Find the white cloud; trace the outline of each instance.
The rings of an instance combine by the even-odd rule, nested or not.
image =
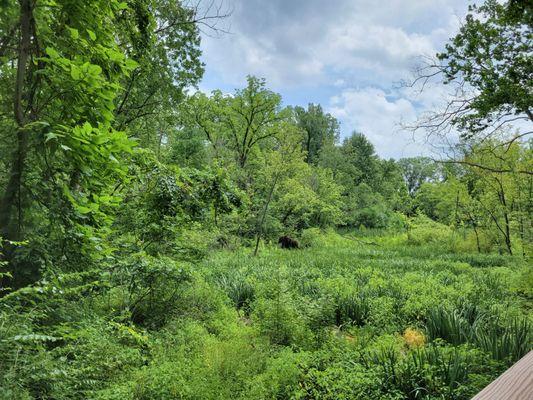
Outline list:
[[[456,29],[456,13],[467,8],[462,0],[390,0],[378,7],[374,0],[331,0],[327,5],[322,1],[315,0],[286,2],[277,0],[267,2],[256,0],[233,0],[235,12],[231,17],[232,34],[220,38],[204,37],[203,49],[208,66],[229,82],[241,83],[245,75],[253,74],[265,77],[276,89],[290,86],[323,84],[332,81],[326,77],[332,73],[336,75],[356,75],[364,77],[371,85],[382,85],[384,78],[399,79],[406,76],[415,56],[423,54],[434,54],[444,39]]]
[[[416,57],[426,54],[430,55],[437,52],[429,37],[415,33],[408,34],[403,29],[378,25],[366,26],[356,25],[352,26],[334,27],[328,34],[328,40],[320,45],[321,58],[327,58],[332,68],[343,75],[350,75],[365,74],[369,76],[368,80],[373,84],[383,83],[383,78],[388,82],[401,79],[408,75],[410,66],[414,63]]]
[[[413,142],[411,134],[401,128],[401,122],[407,123],[413,121],[417,115],[417,110],[411,102],[404,98],[393,98],[384,91],[376,88],[365,88],[361,89],[346,89],[338,96],[333,97],[327,110],[342,122],[346,131],[355,131],[364,133],[375,146],[379,154],[383,157],[404,157],[429,152],[426,147]]]
[[[333,84],[336,87],[344,87],[346,85],[346,81],[343,79],[336,79]]]

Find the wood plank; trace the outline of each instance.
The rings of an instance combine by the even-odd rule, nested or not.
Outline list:
[[[471,400],[533,400],[533,351],[530,352],[490,384]]]

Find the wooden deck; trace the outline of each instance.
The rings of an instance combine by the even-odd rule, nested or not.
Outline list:
[[[471,400],[533,400],[533,351],[530,352],[479,393]]]

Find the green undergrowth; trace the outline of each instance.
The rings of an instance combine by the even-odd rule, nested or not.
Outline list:
[[[59,276],[51,275],[36,286],[12,293],[0,300],[0,399],[407,399],[469,399],[531,348],[531,294],[526,282],[531,280],[531,266],[523,259],[491,254],[451,252],[440,246],[406,244],[406,236],[357,235],[314,232],[305,249],[291,251],[264,247],[256,258],[248,248],[217,252],[195,265],[140,254],[123,258],[104,270]]]

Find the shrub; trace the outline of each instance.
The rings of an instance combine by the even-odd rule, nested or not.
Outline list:
[[[268,337],[272,344],[286,346],[293,345],[299,347],[307,347],[312,341],[312,334],[307,325],[305,320],[299,315],[292,303],[286,296],[280,299],[275,298],[271,299],[259,298],[254,304],[254,310],[252,315],[252,319],[259,328],[260,333]]]
[[[335,301],[336,308],[335,309],[335,320],[337,325],[352,325],[361,326],[365,324],[369,315],[370,309],[368,298],[364,293],[349,292],[347,293],[340,293],[336,296]]]
[[[319,228],[309,228],[304,230],[303,230],[300,237],[300,245],[303,247],[312,247],[317,245],[321,243],[322,237],[321,232]]]
[[[251,382],[247,398],[256,400],[285,399],[289,399],[293,397],[295,389],[299,387],[299,383],[302,374],[299,367],[301,363],[305,360],[307,353],[303,352],[294,353],[290,348],[285,348],[275,354],[267,360],[263,372],[255,376]]]
[[[372,400],[385,399],[401,399],[398,395],[383,393],[380,387],[376,383],[380,377],[375,371],[366,369],[362,366],[356,364],[349,367],[342,365],[336,364],[322,368],[311,365],[306,367],[299,383],[296,387],[292,398],[301,399],[316,399],[327,400],[350,399],[367,399]]]
[[[430,243],[434,244],[447,245],[449,244],[453,233],[452,228],[446,225],[434,221],[423,215],[419,215],[411,220],[409,224],[408,235],[408,243],[412,245],[420,245]]]
[[[113,276],[113,280],[116,286],[115,293],[117,306],[131,314],[132,322],[153,328],[162,326],[174,313],[180,301],[180,297],[187,284],[192,280],[191,275],[186,268],[169,258],[163,257],[151,257],[146,254],[141,253],[132,256],[119,264]],[[122,292],[118,288],[123,288],[127,292]]]

